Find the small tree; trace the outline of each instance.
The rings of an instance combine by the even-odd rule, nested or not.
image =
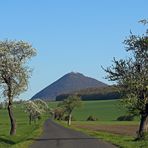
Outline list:
[[[47,103],[39,99],[32,101],[28,101],[24,104],[25,110],[26,113],[27,111],[29,119],[29,124],[33,123],[31,122],[34,121],[36,122],[36,119],[39,119],[41,115],[41,114],[45,113],[48,109],[48,105],[46,104]]]
[[[125,106],[128,108],[129,112],[133,114],[137,114],[141,116],[141,119],[138,134],[138,139],[144,138],[144,130],[148,113],[148,31],[146,31],[146,33],[141,36],[133,35],[132,32],[128,39],[127,38],[124,42],[126,46],[126,50],[128,53],[129,51],[131,56],[127,59],[116,60],[115,57],[113,61],[114,64],[106,69],[105,70],[108,74],[107,79],[111,80],[112,81],[116,81],[121,91],[125,97],[124,102]],[[142,20],[141,22],[146,22]]]
[[[31,57],[36,55],[36,51],[31,45],[26,42],[22,41],[14,41],[6,40],[4,41],[0,41],[0,85],[2,89],[4,97],[6,98],[8,103],[8,107],[7,107],[10,119],[11,124],[10,135],[15,135],[16,131],[16,122],[13,113],[13,98],[17,96],[21,93],[27,89],[28,80],[30,72],[30,70],[26,65],[27,59],[28,61]]]
[[[29,124],[31,125],[32,121],[35,121],[41,113],[41,112],[38,106],[32,101],[27,101],[24,106],[25,106],[25,112],[28,113]]]
[[[61,120],[63,119],[65,113],[65,109],[61,107],[56,107],[53,111],[53,115],[54,119]]]
[[[61,103],[58,105],[64,108],[65,112],[66,114],[67,112],[68,118],[68,125],[70,126],[71,125],[71,121],[72,115],[73,110],[81,105],[81,101],[80,97],[79,97],[75,95],[71,95]]]
[[[49,111],[49,109],[48,104],[44,101],[40,99],[37,99],[33,101],[38,107],[41,112],[44,113],[48,111]]]

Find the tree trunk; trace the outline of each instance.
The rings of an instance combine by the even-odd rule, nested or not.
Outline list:
[[[29,123],[31,126],[32,119],[32,115],[30,113],[29,118]]]
[[[147,134],[148,130],[148,118],[147,116],[145,124],[145,128],[144,130]]]
[[[141,119],[139,128],[138,132],[138,136],[137,139],[143,139],[144,137],[145,128],[147,116],[148,116],[146,113],[142,113],[144,114],[141,114]]]
[[[7,107],[8,111],[11,125],[10,134],[11,135],[15,135],[16,133],[16,122],[14,118],[13,112],[12,105],[11,101],[9,99],[8,105],[8,109]]]
[[[68,126],[72,125],[71,124],[71,120],[72,116],[73,115],[69,114],[68,119]]]

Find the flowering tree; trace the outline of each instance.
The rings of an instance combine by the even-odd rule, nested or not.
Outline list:
[[[36,51],[31,45],[26,42],[22,41],[16,41],[7,40],[3,41],[0,41],[0,88],[3,93],[3,95],[6,99],[8,103],[8,105],[7,107],[11,125],[10,134],[11,135],[15,135],[16,131],[16,123],[13,112],[13,98],[20,95],[21,93],[27,89],[28,79],[30,75],[31,70],[30,69],[26,64],[31,57],[36,55]]]
[[[41,114],[45,113],[48,109],[48,107],[47,103],[41,100],[38,99],[33,101],[28,101],[24,104],[25,110],[26,113],[27,111],[29,119],[29,123],[30,125],[32,121],[36,121],[36,119],[39,119],[41,115]]]

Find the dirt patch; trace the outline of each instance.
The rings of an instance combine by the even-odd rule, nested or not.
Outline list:
[[[96,131],[103,131],[112,133],[117,134],[131,136],[136,136],[136,132],[138,129],[138,125],[75,125],[75,127],[83,129],[86,129]]]

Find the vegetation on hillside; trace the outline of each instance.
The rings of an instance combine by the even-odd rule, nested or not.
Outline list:
[[[72,92],[68,94],[69,93],[65,94],[62,94],[56,97],[56,101],[61,101],[68,97],[70,95],[75,94],[79,96],[80,96],[83,101],[92,100],[107,100],[118,99],[122,96],[121,95],[118,90],[117,87],[118,86],[106,86],[108,87],[90,88],[84,89],[77,91]]]

